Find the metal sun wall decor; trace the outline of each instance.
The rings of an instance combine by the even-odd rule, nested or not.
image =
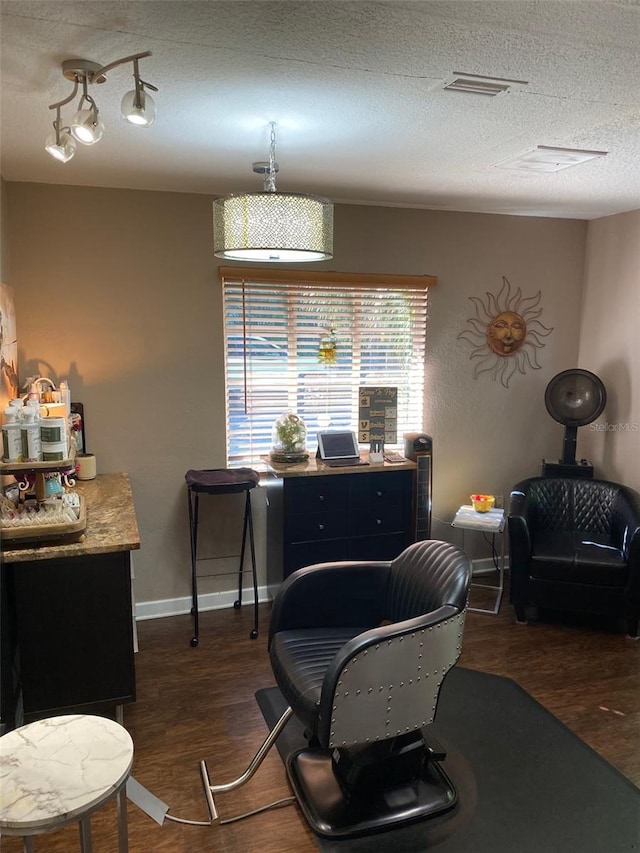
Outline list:
[[[486,300],[473,296],[469,298],[475,307],[475,316],[467,320],[469,327],[458,335],[458,339],[465,340],[474,347],[469,360],[479,359],[474,368],[474,380],[483,373],[490,372],[494,381],[498,379],[506,389],[516,370],[524,375],[527,368],[538,369],[542,368],[537,359],[537,351],[544,346],[542,339],[554,330],[543,325],[538,318],[542,314],[540,290],[535,296],[524,298],[519,287],[513,294],[509,281],[503,276],[503,284],[497,296],[486,291]]]

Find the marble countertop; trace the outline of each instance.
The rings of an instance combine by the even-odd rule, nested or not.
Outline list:
[[[114,795],[128,778],[133,762],[133,743],[130,735],[121,725],[109,719],[88,715],[64,715],[35,722],[12,731],[0,738],[0,828],[8,834],[28,834],[79,820]]]
[[[417,466],[415,462],[407,459],[400,463],[368,463],[368,451],[361,451],[361,459],[366,463],[358,465],[334,467],[328,466],[314,456],[310,456],[307,461],[296,463],[277,463],[272,461],[268,455],[261,458],[269,474],[280,478],[349,474],[364,474],[382,471],[401,470],[414,470]]]
[[[84,538],[80,542],[56,544],[51,542],[33,543],[2,549],[2,559],[9,563],[77,556],[140,549],[140,539],[129,479],[127,473],[99,474],[93,481],[78,481],[74,489],[85,498],[87,526]]]

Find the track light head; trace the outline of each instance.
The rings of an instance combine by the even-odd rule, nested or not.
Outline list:
[[[142,80],[139,71],[139,58],[135,57],[133,61],[133,73],[135,84],[135,89],[125,94],[121,102],[121,112],[124,119],[135,126],[146,127],[150,126],[155,120],[155,104],[153,98],[144,90],[149,89],[157,91],[156,87]]]
[[[76,144],[70,133],[69,127],[61,127],[60,105],[56,105],[57,112],[56,117],[53,123],[54,132],[47,137],[45,145],[45,150],[55,159],[61,162],[65,163],[72,159],[75,154],[76,148]]]
[[[134,90],[128,92],[123,96],[121,104],[121,111],[124,119],[135,126],[144,127],[148,127],[154,122],[156,114],[154,100],[148,93],[143,90],[138,91]]]
[[[75,141],[68,131],[68,129],[63,129],[50,134],[47,138],[45,145],[45,150],[55,159],[61,162],[65,163],[72,159],[76,151],[76,145]]]
[[[99,116],[99,112],[93,100],[83,97],[79,105],[79,109],[74,116],[71,123],[71,132],[76,140],[82,144],[89,146],[94,144],[100,140],[104,133],[104,125]],[[83,108],[83,102],[86,100],[90,101],[90,106],[87,108]]]

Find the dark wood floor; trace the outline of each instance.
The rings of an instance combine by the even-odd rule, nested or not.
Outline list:
[[[134,777],[170,807],[169,814],[189,820],[206,821],[208,817],[198,769],[200,759],[206,758],[213,781],[228,781],[242,771],[267,731],[254,699],[256,689],[273,685],[266,648],[269,605],[261,605],[261,634],[255,642],[248,639],[253,617],[250,608],[202,613],[200,646],[190,649],[191,618],[183,616],[138,623],[140,647],[136,662],[139,701],[125,708],[125,723],[135,743]],[[514,624],[511,606],[504,602],[499,617],[469,612],[460,664],[468,667],[511,677],[638,786],[640,782],[640,644],[607,627],[549,622],[521,626]],[[317,850],[313,837],[294,805],[225,826],[189,826],[166,821],[161,828],[130,802],[128,814],[131,853],[192,853],[203,850],[221,853],[302,853]],[[242,789],[217,797],[223,819],[290,794],[281,762],[274,750],[256,776]],[[117,852],[115,806],[111,803],[93,817],[94,853]],[[79,849],[75,825],[35,839],[36,853],[68,853]],[[23,849],[19,839],[2,839],[2,853],[18,853]]]

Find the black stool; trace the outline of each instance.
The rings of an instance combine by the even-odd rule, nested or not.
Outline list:
[[[199,627],[196,566],[197,554],[199,494],[227,494],[245,492],[246,496],[238,581],[239,587],[238,598],[234,603],[234,608],[240,608],[242,603],[242,581],[246,539],[248,529],[251,555],[254,593],[254,627],[249,635],[252,640],[258,637],[258,589],[250,492],[259,482],[259,473],[249,468],[231,469],[189,470],[185,476],[188,492],[191,556],[192,584],[192,614],[194,618],[194,635],[190,642],[191,646],[196,647],[199,641]]]

